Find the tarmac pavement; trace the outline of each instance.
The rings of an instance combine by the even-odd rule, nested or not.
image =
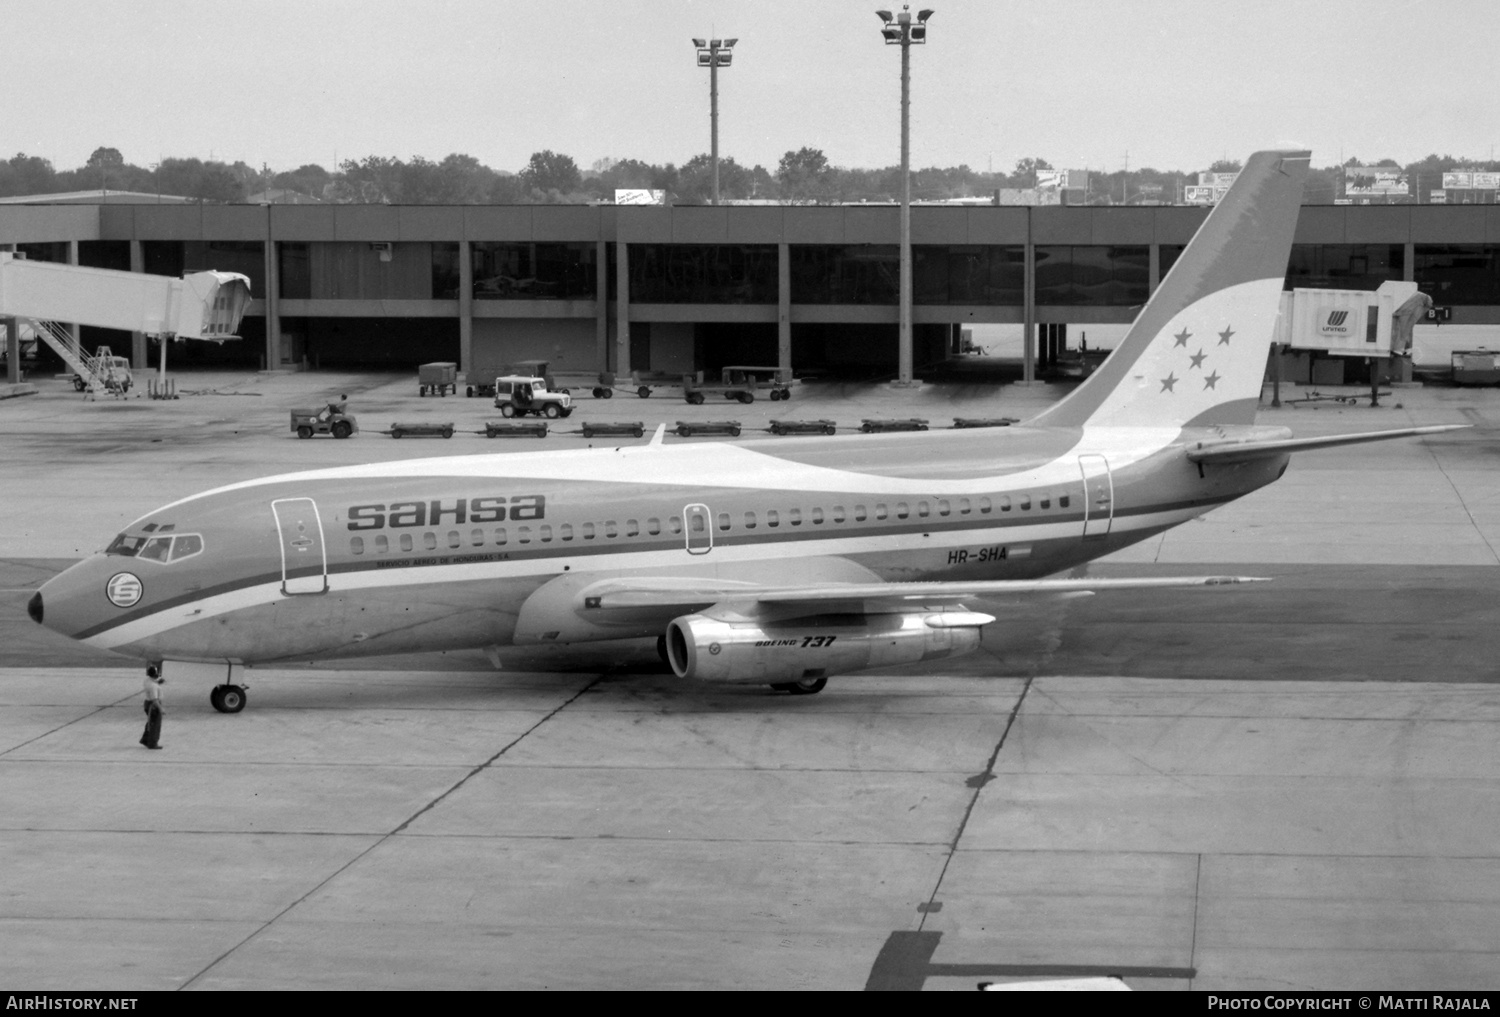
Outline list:
[[[791,698],[762,689],[688,686],[653,669],[648,645],[626,667],[564,673],[493,669],[480,653],[433,654],[329,667],[252,672],[246,712],[217,715],[202,689],[168,685],[162,753],[140,750],[139,667],[52,636],[23,615],[34,585],[147,509],[213,485],[286,470],[411,456],[575,446],[582,438],[392,440],[371,432],[400,418],[478,424],[495,413],[480,400],[419,398],[408,376],[179,375],[180,401],[85,402],[60,385],[0,404],[0,839],[0,983],[26,989],[297,988],[972,988],[977,981],[1084,972],[1122,974],[1134,988],[1450,990],[1495,988],[1500,956],[1500,635],[1496,635],[1500,394],[1492,390],[1402,389],[1380,409],[1316,404],[1261,413],[1303,435],[1428,423],[1475,423],[1473,431],[1298,455],[1279,484],[1095,565],[1102,575],[1234,572],[1275,578],[1263,586],[999,606],[979,654],[833,680],[820,696]],[[878,386],[804,386],[790,403],[690,407],[658,398],[583,399],[573,418],[656,421],[828,417],[853,427],[865,416],[1029,416],[1060,391],[965,384],[898,393]],[[291,436],[286,411],[346,392],[365,432],[349,442]]]

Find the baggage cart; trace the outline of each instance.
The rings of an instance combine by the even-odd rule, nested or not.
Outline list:
[[[450,392],[456,394],[457,384],[457,364],[450,362],[434,362],[419,366],[419,396],[435,395],[443,396]]]
[[[397,439],[407,436],[451,438],[454,433],[454,426],[452,422],[441,423],[409,422],[392,423],[391,428],[383,432]]]
[[[644,436],[644,427],[643,422],[583,422],[581,435],[586,438],[592,438],[596,436],[626,436],[639,438]]]
[[[717,435],[740,436],[742,424],[738,421],[678,421],[674,432],[681,437],[687,437],[707,435]]]
[[[810,434],[822,434],[831,435],[836,432],[836,424],[833,420],[820,419],[818,420],[770,420],[768,429],[772,434],[781,435]]]

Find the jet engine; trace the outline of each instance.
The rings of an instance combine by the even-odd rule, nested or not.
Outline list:
[[[682,616],[669,623],[665,641],[670,664],[677,676],[724,683],[769,684],[792,682],[887,665],[932,660],[969,652],[978,647],[981,627],[996,619],[988,615],[960,609],[890,614],[822,615],[766,622],[753,619],[722,618],[701,613]]]

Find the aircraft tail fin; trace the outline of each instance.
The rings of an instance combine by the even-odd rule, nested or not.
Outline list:
[[[1310,160],[1307,151],[1263,151],[1253,154],[1225,196],[1211,212],[1136,319],[1123,341],[1092,376],[1064,399],[1029,422],[1038,426],[1198,426],[1253,423]]]

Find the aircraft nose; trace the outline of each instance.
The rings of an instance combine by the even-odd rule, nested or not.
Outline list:
[[[44,613],[42,593],[38,590],[29,601],[27,607],[27,613],[37,624],[43,624]]]

